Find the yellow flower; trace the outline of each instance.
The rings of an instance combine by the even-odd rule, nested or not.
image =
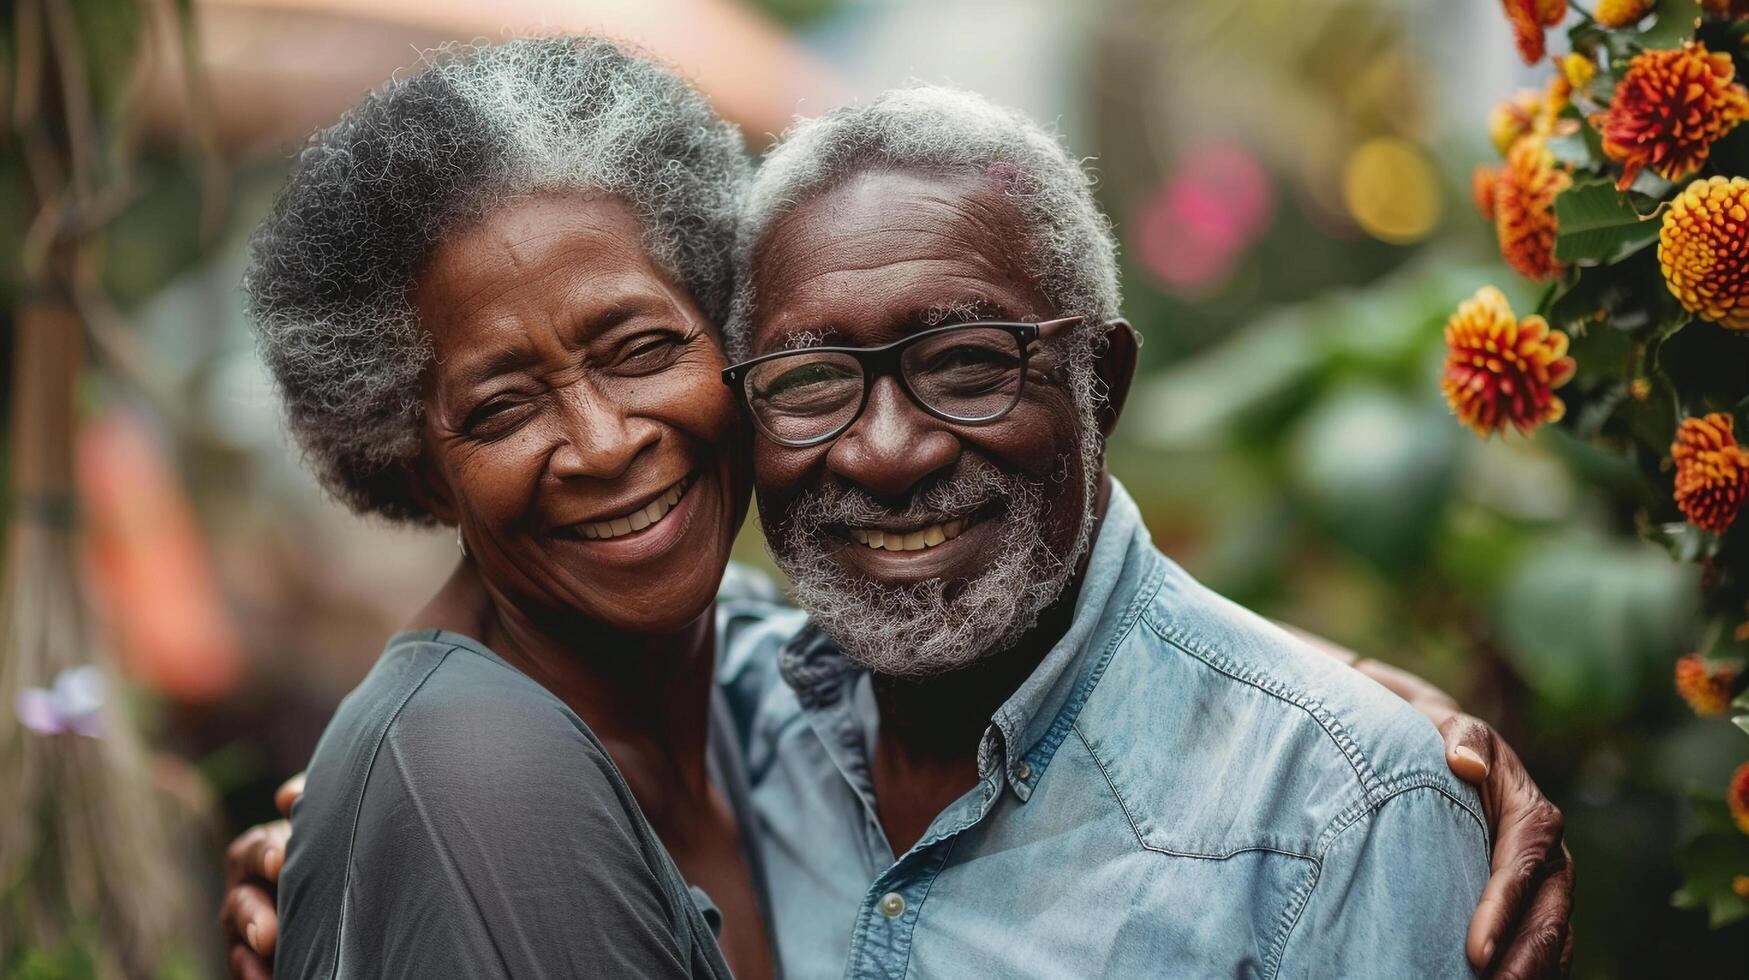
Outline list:
[[[1553,205],[1555,198],[1572,184],[1572,179],[1564,169],[1558,168],[1544,138],[1534,134],[1520,139],[1511,149],[1505,166],[1497,176],[1494,198],[1497,239],[1504,258],[1522,275],[1533,280],[1549,280],[1559,275],[1563,268],[1554,255],[1557,226]]]
[[[1696,715],[1703,717],[1716,717],[1724,715],[1729,708],[1737,673],[1729,666],[1716,664],[1710,665],[1695,653],[1678,658],[1675,670],[1675,689]]]
[[[1691,42],[1679,49],[1647,51],[1635,57],[1616,87],[1609,109],[1592,120],[1601,135],[1604,153],[1624,166],[1618,188],[1627,189],[1641,169],[1648,167],[1667,180],[1680,181],[1692,175],[1706,162],[1713,144],[1749,115],[1749,93],[1734,81],[1734,67],[1730,55],[1710,53],[1700,42]]]
[[[1749,179],[1714,177],[1693,182],[1671,202],[1663,217],[1659,237],[1658,256],[1665,281],[1684,309],[1732,330],[1749,330]]]
[[[1559,330],[1551,330],[1540,315],[1517,319],[1504,295],[1493,286],[1485,286],[1457,308],[1444,329],[1448,351],[1441,386],[1451,410],[1463,423],[1485,438],[1510,426],[1526,434],[1546,422],[1559,421],[1566,406],[1553,392],[1572,378],[1576,363],[1566,355],[1569,339]]]
[[[1541,93],[1528,89],[1520,92],[1511,99],[1500,102],[1491,110],[1488,121],[1488,129],[1491,142],[1502,156],[1506,155],[1519,138],[1533,131],[1544,114],[1544,101]]]
[[[1749,453],[1735,441],[1732,416],[1723,412],[1714,412],[1704,416],[1686,418],[1680,424],[1670,454],[1676,465],[1674,496],[1676,503],[1691,523],[1705,530],[1722,534],[1734,521],[1749,489]]]
[[[1614,29],[1630,26],[1642,18],[1655,6],[1655,0],[1599,0],[1593,17],[1603,26]]]
[[[1595,78],[1597,71],[1596,63],[1589,57],[1579,52],[1572,52],[1562,58],[1560,63],[1563,77],[1571,90],[1583,89]]]

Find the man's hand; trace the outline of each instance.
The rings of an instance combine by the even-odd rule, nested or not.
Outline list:
[[[272,980],[272,960],[277,941],[278,919],[275,905],[278,878],[284,862],[291,829],[288,818],[250,828],[233,841],[226,855],[227,891],[218,915],[228,944],[227,960],[232,980]],[[283,783],[274,799],[281,814],[289,818],[293,803],[303,794],[304,778],[302,772]]]
[[[1513,749],[1484,721],[1464,713],[1451,696],[1411,673],[1371,660],[1351,660],[1352,666],[1397,694],[1433,721],[1444,739],[1447,763],[1454,773],[1480,790],[1493,837],[1492,872],[1469,928],[1465,949],[1471,962],[1500,980],[1531,980],[1568,975],[1574,941],[1569,924],[1573,892],[1573,868],[1562,837],[1563,815],[1536,787]]]

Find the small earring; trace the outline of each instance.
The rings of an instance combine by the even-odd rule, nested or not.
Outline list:
[[[456,542],[460,551],[461,555],[465,558],[469,556],[469,552],[459,524],[456,529]]]

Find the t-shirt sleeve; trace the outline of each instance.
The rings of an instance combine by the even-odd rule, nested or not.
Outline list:
[[[691,960],[671,889],[663,884],[656,845],[598,743],[563,721],[563,711],[549,704],[445,697],[439,692],[408,704],[385,733],[364,787],[348,863],[338,975],[395,978],[450,976],[523,978],[600,976],[658,978],[691,976]]]
[[[1464,952],[1468,924],[1488,875],[1487,839],[1478,818],[1469,809],[1433,787],[1423,786],[1400,792],[1337,833],[1325,849],[1308,898],[1291,928],[1275,976],[1281,978],[1466,978],[1474,975]]]

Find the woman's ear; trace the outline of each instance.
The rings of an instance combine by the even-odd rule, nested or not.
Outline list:
[[[407,497],[422,509],[431,514],[442,524],[454,526],[459,524],[459,511],[447,480],[428,455],[421,453],[418,457],[396,464],[396,472]]]
[[[1102,435],[1109,438],[1114,430],[1127,399],[1137,367],[1140,339],[1134,327],[1125,319],[1118,318],[1105,322],[1104,343],[1095,365],[1095,372],[1104,386],[1105,398],[1100,406],[1098,422]]]

